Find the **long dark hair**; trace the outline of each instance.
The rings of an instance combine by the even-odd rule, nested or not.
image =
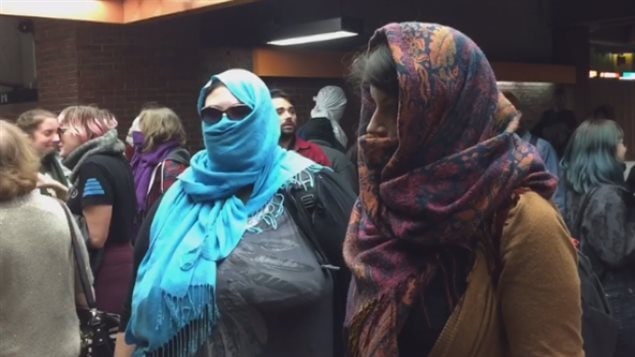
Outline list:
[[[350,76],[352,82],[356,84],[364,84],[371,85],[394,97],[398,97],[399,91],[399,85],[396,67],[392,54],[385,37],[379,37],[378,40],[370,50],[359,55],[355,58],[351,67]]]
[[[586,193],[592,188],[600,184],[611,184],[624,185],[623,170],[623,164],[616,158],[617,148],[623,137],[623,132],[621,128],[615,121],[607,119],[587,119],[574,132],[565,150],[561,163],[563,173],[561,178],[565,180],[567,187],[578,193]]]

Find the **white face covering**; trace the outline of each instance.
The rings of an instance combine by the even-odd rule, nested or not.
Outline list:
[[[339,86],[324,86],[318,93],[314,99],[316,104],[311,113],[311,118],[328,118],[331,122],[336,139],[345,147],[347,147],[347,137],[339,123],[343,116],[346,107],[347,101],[344,91]]]

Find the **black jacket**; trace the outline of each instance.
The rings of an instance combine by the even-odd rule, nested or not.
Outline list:
[[[635,200],[632,194],[621,186],[604,184],[597,186],[584,195],[567,190],[567,201],[566,220],[573,236],[581,241],[581,251],[588,256],[595,272],[603,283],[607,293],[621,291],[635,290]]]

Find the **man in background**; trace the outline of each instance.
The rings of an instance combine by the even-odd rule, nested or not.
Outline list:
[[[563,87],[557,87],[554,93],[553,104],[553,108],[548,110],[543,113],[540,121],[536,124],[532,130],[532,134],[544,139],[550,143],[556,151],[559,157],[562,157],[567,144],[570,137],[577,126],[577,121],[574,112],[565,108],[565,93]]]
[[[280,146],[286,149],[295,151],[321,165],[330,167],[331,163],[326,155],[319,145],[303,140],[297,136],[297,116],[294,103],[289,95],[278,89],[271,90],[271,95],[274,107],[280,119],[281,125],[281,129]]]

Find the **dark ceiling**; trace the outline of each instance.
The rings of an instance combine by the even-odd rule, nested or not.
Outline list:
[[[352,51],[363,49],[374,29],[388,22],[401,21],[414,21],[437,22],[453,26],[473,38],[491,58],[499,60],[542,62],[551,62],[553,58],[553,43],[554,31],[575,27],[580,27],[589,30],[589,43],[607,50],[616,49],[635,50],[635,0],[481,0],[477,1],[463,0],[424,1],[420,0],[263,0],[254,3],[200,14],[202,39],[206,45],[263,46],[271,37],[271,33],[294,24],[340,16],[354,17],[363,20],[363,32],[355,38],[302,46],[314,50],[337,50]]]
[[[587,28],[589,32],[589,43],[597,49],[612,52],[626,52],[635,51],[635,1],[631,0],[586,0],[582,1],[576,0],[559,0],[554,2],[554,15],[558,20],[558,26],[581,26]]]

